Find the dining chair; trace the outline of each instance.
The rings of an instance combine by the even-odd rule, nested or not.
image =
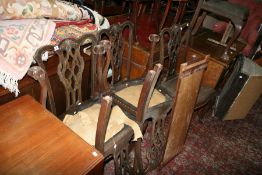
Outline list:
[[[82,77],[84,66],[83,56],[87,56],[84,49],[89,49],[88,53],[92,62],[98,58],[99,54],[90,53],[90,49],[97,47],[97,40],[95,35],[87,34],[77,39],[66,39],[60,42],[58,46],[55,47],[50,45],[44,46],[38,49],[35,59],[39,66],[45,70],[43,63],[41,59],[43,54],[45,54],[47,50],[49,54],[56,54],[59,60],[57,71],[58,76],[64,87],[66,96],[66,112],[59,117],[64,123],[83,139],[90,144],[95,146],[105,157],[105,163],[113,157],[115,168],[115,174],[129,173],[133,174],[140,172],[136,165],[129,161],[129,145],[134,141],[143,136],[142,135],[139,126],[136,122],[128,118],[119,106],[115,105],[111,107],[112,97],[107,96],[103,97],[98,94],[96,97],[94,95],[90,100],[84,101],[82,99]],[[95,90],[93,85],[96,80],[91,78],[91,90]],[[152,71],[148,79],[150,79],[156,75]],[[49,81],[48,76],[45,80]]]
[[[191,33],[190,26],[189,27],[187,23],[183,24],[176,24],[168,28],[162,29],[159,35],[155,34],[150,34],[149,39],[152,43],[152,47],[157,44],[160,40],[159,47],[159,63],[164,65],[164,67],[161,75],[160,80],[157,85],[157,88],[161,91],[166,93],[173,97],[176,95],[177,79],[178,75],[176,70],[179,68],[177,64],[180,59],[182,62],[188,62],[198,60],[200,59],[200,56],[196,54],[191,57],[187,57],[188,47],[190,41]],[[195,106],[195,110],[197,111],[207,105],[214,96],[216,91],[215,88],[204,85],[201,84],[199,94]],[[152,55],[149,59],[149,68],[152,63],[154,63]],[[183,43],[182,40],[183,37],[187,39]],[[204,57],[208,60],[208,54]],[[202,111],[198,113],[202,116]],[[150,53],[153,55],[154,52]]]
[[[106,67],[111,67],[112,71],[108,88],[105,92],[113,97],[113,103],[118,105],[125,111],[130,114],[133,119],[140,124],[142,131],[144,131],[149,121],[153,122],[154,128],[150,134],[150,144],[152,145],[151,149],[157,150],[154,155],[149,155],[150,161],[147,166],[143,168],[145,173],[149,169],[153,169],[159,164],[159,160],[156,154],[161,152],[162,145],[162,140],[160,136],[162,131],[159,125],[165,118],[171,107],[171,102],[172,98],[167,94],[161,92],[155,89],[159,74],[162,69],[162,64],[156,64],[149,69],[149,72],[155,71],[156,75],[149,85],[145,80],[145,76],[137,79],[131,79],[130,76],[132,60],[133,26],[129,20],[121,24],[113,25],[109,29],[101,30],[99,34],[100,44],[104,45],[107,49],[107,53],[105,56],[104,62],[110,62],[111,66]],[[128,30],[127,39],[123,39],[123,33]],[[138,159],[136,160],[141,164],[142,160]],[[109,61],[106,59],[112,59]]]
[[[239,37],[243,27],[244,27],[248,17],[249,11],[247,7],[241,6],[237,4],[235,4],[225,0],[199,0],[195,13],[191,21],[190,25],[193,30],[192,31],[192,35],[195,35],[199,29],[203,22],[207,14],[216,15],[214,16],[219,17],[229,21],[233,24],[234,28],[233,36],[229,40],[226,45],[224,55],[223,53],[222,58],[227,59],[228,59],[228,52],[230,49],[232,45],[238,38]],[[230,33],[226,33],[227,36]],[[227,38],[229,37],[224,37]]]

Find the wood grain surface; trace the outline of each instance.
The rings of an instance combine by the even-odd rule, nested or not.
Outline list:
[[[84,141],[47,110],[46,110],[36,101],[30,96],[26,95],[15,100],[0,106],[0,113],[1,111],[0,121],[0,174],[88,174],[98,170],[98,174],[103,172],[103,156],[93,147]],[[95,157],[93,151],[96,155]]]

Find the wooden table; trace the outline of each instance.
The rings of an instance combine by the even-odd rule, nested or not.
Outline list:
[[[53,115],[45,109],[36,101],[30,96],[26,95],[15,100],[0,106],[0,174],[46,174],[64,174],[102,174],[103,170],[103,156],[93,147],[88,144],[72,131]]]

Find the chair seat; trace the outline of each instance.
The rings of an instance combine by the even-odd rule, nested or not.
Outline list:
[[[92,145],[95,145],[95,142],[97,126],[98,118],[101,106],[100,104],[95,104],[91,106],[90,107],[78,112],[77,114],[73,115],[66,115],[63,121],[65,125],[66,125],[87,142]],[[127,117],[120,108],[119,106],[114,106],[111,113],[106,133],[105,142],[107,141],[124,128],[124,124],[125,124],[131,127],[134,131],[134,140],[138,140],[137,139],[142,137],[142,134],[138,124],[132,120]]]
[[[129,103],[136,107],[138,106],[138,102],[139,100],[140,94],[142,90],[143,85],[133,85],[135,86],[130,86],[119,91],[114,94],[123,99]],[[155,89],[153,92],[152,96],[149,103],[149,107],[152,107],[162,103],[166,101],[166,97],[161,93],[157,90]]]
[[[216,92],[214,88],[209,87],[205,86],[200,86],[199,95],[198,93],[197,101],[195,107],[196,108],[200,107],[208,102],[208,101],[215,93]]]
[[[239,19],[239,21],[244,21],[247,19],[249,12],[248,8],[241,6],[240,5],[231,3],[227,1],[215,0],[209,0],[204,2],[203,1],[202,9],[206,10],[228,18],[230,19],[235,18],[235,19]]]
[[[206,103],[210,98],[216,92],[215,89],[207,86],[200,86],[200,88],[196,103],[195,108],[201,107],[202,105],[206,104]],[[161,89],[172,96],[175,96],[175,93],[177,80],[178,79],[175,78],[171,79],[161,83],[160,88]]]
[[[173,79],[170,79],[161,83],[160,88],[161,89],[172,96],[175,96],[175,92],[177,80],[176,78],[171,78]]]

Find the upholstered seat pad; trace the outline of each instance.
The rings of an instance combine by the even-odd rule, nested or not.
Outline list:
[[[161,83],[160,88],[165,89],[163,90],[167,91],[167,93],[173,96],[175,96],[175,92],[176,88],[177,78],[172,78],[172,79],[165,81]]]
[[[213,94],[216,92],[215,89],[207,86],[200,86],[200,88],[196,104],[196,107],[199,107],[199,105],[202,105],[206,103],[208,99],[209,101],[210,97],[212,97],[212,93]]]
[[[131,104],[136,107],[138,106],[138,103],[141,91],[143,86],[141,85],[133,85],[135,86],[130,86],[119,91],[115,93],[115,94]],[[153,106],[157,105],[166,101],[166,97],[161,93],[157,90],[155,89],[153,92],[152,96],[149,103],[149,107],[153,107]]]
[[[76,133],[83,139],[87,142],[92,145],[95,145],[95,141],[97,126],[98,119],[99,113],[101,106],[100,104],[94,104],[88,108],[81,111],[74,115],[66,115],[63,121],[65,125],[66,125],[70,128]],[[131,127],[134,131],[134,140],[138,140],[137,139],[142,137],[142,134],[139,125],[134,121],[128,118],[123,112],[120,108],[119,106],[114,106],[111,113],[106,133],[105,142],[111,138],[123,129],[125,124]]]
[[[215,0],[209,0],[205,2],[204,2],[202,8],[206,10],[214,12],[220,14],[222,13],[223,15],[224,16],[228,18],[236,17],[243,20],[246,20],[248,16],[249,12],[248,8],[241,6],[240,5],[231,3],[227,1]]]
[[[206,100],[209,100],[213,93],[214,94],[216,92],[214,88],[206,86],[200,86],[200,88],[196,103],[196,107],[198,107],[202,105],[208,101]],[[176,85],[177,79],[175,78],[172,79],[168,80],[164,82],[162,82],[161,86],[160,84],[160,88],[165,90],[168,93],[173,96],[175,96],[176,89]]]

